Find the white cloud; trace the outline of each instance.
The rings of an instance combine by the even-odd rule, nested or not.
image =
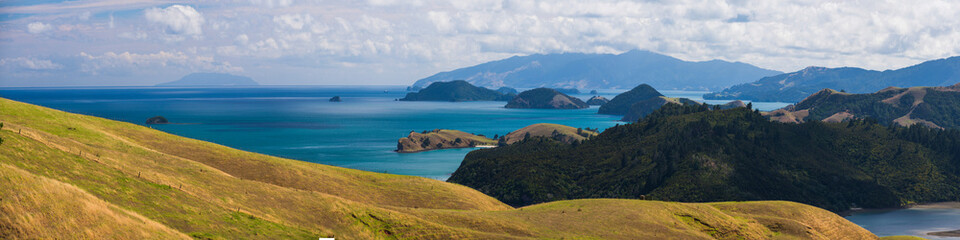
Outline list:
[[[285,27],[297,30],[303,29],[304,25],[311,23],[313,19],[309,14],[302,14],[304,15],[296,14],[286,14],[284,15],[277,16],[273,18],[273,21],[278,24]]]
[[[64,68],[62,64],[55,63],[50,60],[24,57],[18,57],[16,58],[8,58],[0,59],[0,66],[6,66],[17,67],[29,70],[52,70]]]
[[[95,75],[114,72],[133,72],[140,69],[152,69],[158,71],[164,71],[172,68],[178,70],[233,73],[238,73],[244,71],[242,67],[232,65],[228,62],[215,61],[213,57],[207,56],[191,56],[182,52],[171,52],[162,51],[154,53],[141,54],[126,52],[121,53],[107,52],[100,55],[94,55],[83,52],[79,53],[82,60],[80,65],[81,71]]]
[[[266,8],[285,7],[290,6],[293,2],[292,0],[250,0],[250,3],[259,6],[268,7]]]
[[[192,7],[183,5],[173,5],[166,8],[152,8],[145,10],[144,16],[149,22],[158,23],[164,25],[168,33],[175,34],[191,35],[196,37],[202,34],[202,28],[205,20],[201,13]]]
[[[50,30],[54,28],[49,24],[48,24],[41,22],[32,22],[27,25],[27,29],[29,33],[37,34],[45,32]]]

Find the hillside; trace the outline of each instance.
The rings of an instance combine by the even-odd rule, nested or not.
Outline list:
[[[522,92],[506,104],[504,108],[524,108],[547,109],[575,109],[590,108],[587,104],[578,98],[569,96],[554,89],[546,88],[538,88]]]
[[[193,73],[188,75],[187,75],[178,80],[164,83],[157,84],[156,86],[170,87],[185,86],[255,86],[259,84],[252,79],[248,77],[222,73]]]
[[[890,125],[894,124],[904,126],[919,124],[935,128],[960,128],[960,84],[948,87],[934,87],[888,88],[871,94],[853,94],[840,92],[830,89],[825,89],[811,95],[795,105],[763,114],[776,121],[797,123],[812,120],[832,122],[838,122],[858,118],[872,118],[885,125]]]
[[[647,84],[640,84],[632,89],[623,93],[619,94],[605,104],[601,105],[598,111],[599,114],[621,115],[625,115],[629,112],[632,105],[639,102],[663,96],[659,91]]]
[[[504,141],[508,144],[512,144],[528,138],[539,137],[544,137],[551,138],[564,143],[571,143],[585,140],[598,134],[596,131],[588,130],[558,124],[540,123],[531,125],[512,132],[504,136]]]
[[[878,239],[874,235],[830,212],[803,204],[775,201],[701,204],[651,201],[602,199],[553,202],[515,209],[465,186],[416,177],[374,173],[272,157],[172,135],[137,125],[59,111],[0,98],[0,122],[4,123],[0,135],[0,239],[39,238],[185,239],[190,238],[232,239],[314,239],[318,237],[335,237],[339,239],[465,239],[603,238],[608,239],[679,238],[688,239],[738,238],[753,239],[777,237],[809,239]]]
[[[515,94],[507,94],[481,87],[474,86],[467,82],[462,80],[458,80],[447,82],[435,82],[415,93],[408,93],[404,98],[398,99],[401,101],[449,101],[453,102],[468,101],[507,101],[513,98]]]
[[[716,90],[742,83],[754,81],[763,77],[780,74],[781,72],[759,68],[745,63],[716,60],[697,62],[686,61],[647,51],[633,50],[616,55],[612,54],[586,54],[582,53],[538,54],[526,56],[518,56],[436,74],[416,81],[412,86],[426,86],[433,82],[463,79],[475,85],[494,88],[504,86],[527,88],[549,87],[554,88],[604,89],[616,89],[629,88],[641,83],[647,83],[659,89],[706,90]]]
[[[561,144],[544,137],[498,148],[477,150],[469,153],[461,165],[447,181],[469,186],[514,206],[519,206],[566,199],[597,198],[638,198],[690,202],[733,201],[769,199],[796,201],[840,212],[852,207],[875,208],[897,207],[914,202],[956,201],[960,193],[960,130],[943,131],[920,127],[904,128],[888,128],[870,122],[856,121],[841,123],[808,122],[801,124],[787,124],[769,121],[757,112],[744,108],[710,111],[706,105],[685,105],[667,104],[639,122],[608,128],[599,135],[576,146]]]
[[[407,153],[426,151],[441,149],[474,147],[480,145],[496,145],[497,141],[493,139],[456,130],[438,129],[434,129],[436,130],[420,132],[411,131],[407,137],[398,140],[397,148],[396,152]]]
[[[809,67],[800,71],[762,78],[752,83],[746,83],[730,87],[721,91],[704,95],[704,99],[735,99],[759,101],[797,102],[812,94],[826,88],[841,90],[851,93],[872,93],[891,86],[896,87],[931,86],[949,86],[960,82],[960,57],[953,57],[944,59],[932,60],[908,67],[895,70],[875,71],[849,67],[837,68]]]
[[[701,103],[685,98],[669,98],[664,96],[660,96],[637,102],[632,104],[626,114],[621,119],[621,121],[628,122],[635,122],[659,109],[663,106],[667,104],[696,105],[700,105]]]

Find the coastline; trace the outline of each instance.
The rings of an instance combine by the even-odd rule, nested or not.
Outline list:
[[[930,209],[960,209],[960,202],[954,201],[950,201],[952,202],[939,202],[931,203],[915,204],[907,205],[906,208]]]
[[[843,217],[851,216],[851,215],[859,213],[891,211],[905,209],[960,209],[960,202],[956,201],[949,201],[945,202],[920,203],[910,204],[900,207],[885,208],[853,209],[848,210],[839,212],[837,214]]]

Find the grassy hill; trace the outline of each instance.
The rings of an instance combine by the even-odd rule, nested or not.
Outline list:
[[[519,129],[508,134],[504,137],[507,144],[512,144],[518,142],[528,137],[545,137],[557,139],[559,141],[567,143],[571,143],[575,141],[581,141],[593,136],[597,135],[597,131],[586,130],[558,124],[540,123],[539,124],[535,124]]]
[[[59,111],[0,98],[0,122],[4,123],[0,138],[0,239],[38,238],[203,239],[314,239],[321,237],[344,239],[526,239],[543,238],[620,239],[657,238],[707,239],[724,238],[877,239],[874,235],[828,211],[793,202],[683,203],[631,200],[596,199],[554,202],[519,208],[513,208],[475,190],[459,185],[417,177],[375,173],[278,158],[234,149],[211,143],[175,136],[137,125]]]
[[[801,124],[789,124],[769,121],[759,113],[746,108],[710,111],[707,106],[668,104],[638,122],[609,128],[599,135],[576,146],[559,143],[547,138],[534,139],[507,146],[470,152],[448,181],[472,187],[514,206],[568,199],[597,198],[640,198],[675,201],[696,202],[759,200],[785,200],[801,202],[835,211],[842,211],[853,207],[876,208],[897,207],[916,202],[957,201],[960,191],[960,130],[938,130],[919,126],[890,128],[867,121],[853,121],[841,123],[808,122]]]

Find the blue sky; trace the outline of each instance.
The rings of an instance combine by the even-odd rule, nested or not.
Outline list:
[[[234,0],[191,1],[141,0],[91,0],[83,1],[0,1],[0,86],[44,86],[149,85],[174,80],[193,72],[221,72],[249,76],[262,84],[388,84],[405,85],[435,73],[517,55],[567,52],[618,53],[633,49],[648,50],[688,60],[719,59],[744,62],[780,71],[794,71],[810,65],[833,67],[852,66],[879,70],[900,68],[927,60],[960,55],[960,1],[826,1],[808,0],[786,1],[745,0],[716,1],[458,0],[366,0],[340,1],[316,0]]]

